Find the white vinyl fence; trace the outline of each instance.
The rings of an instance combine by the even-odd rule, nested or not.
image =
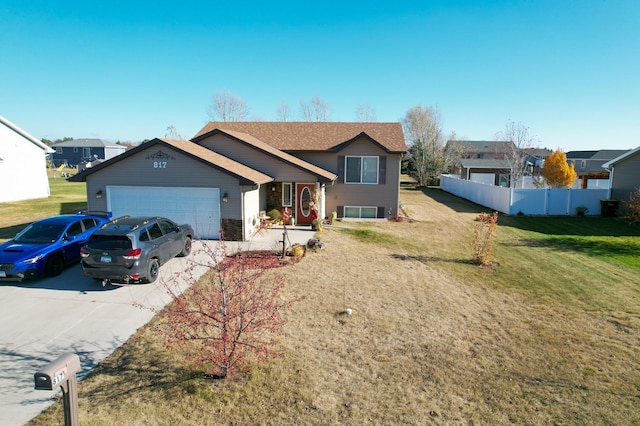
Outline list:
[[[523,189],[509,188],[463,180],[455,175],[442,175],[440,182],[441,189],[445,191],[478,204],[506,214],[545,215],[575,215],[577,206],[583,206],[587,208],[586,215],[600,215],[601,211],[600,200],[608,198],[608,189],[556,189],[552,188],[536,189]]]

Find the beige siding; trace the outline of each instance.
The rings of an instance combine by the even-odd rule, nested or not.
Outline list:
[[[221,217],[225,219],[242,219],[241,214],[242,201],[238,179],[170,148],[153,146],[148,149],[115,163],[104,169],[93,173],[87,176],[87,197],[89,210],[107,211],[106,185],[162,186],[173,187],[213,187],[220,188],[220,195],[228,193],[228,202],[220,203],[221,209]],[[165,158],[157,158],[160,151],[166,154]],[[102,198],[95,198],[98,191],[102,191]]]
[[[226,135],[218,134],[210,137],[198,143],[218,153],[272,177],[277,181],[285,181],[314,182],[317,180],[315,176],[297,167],[288,164],[279,159],[259,151],[243,143],[230,138]]]
[[[611,198],[616,200],[627,201],[630,195],[635,189],[640,187],[640,151],[634,155],[632,155],[616,164],[614,169],[613,178],[611,185]]]

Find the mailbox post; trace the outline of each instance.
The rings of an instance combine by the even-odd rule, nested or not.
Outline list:
[[[34,374],[35,390],[55,390],[60,387],[63,393],[65,426],[79,426],[78,409],[77,382],[76,374],[80,369],[80,364],[79,357],[75,354],[71,353],[67,353],[62,355],[42,369]]]

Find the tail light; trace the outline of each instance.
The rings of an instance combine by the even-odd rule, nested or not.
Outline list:
[[[140,256],[142,251],[139,247],[138,249],[131,249],[126,252],[123,254],[123,258],[129,260],[135,260],[139,259]]]
[[[80,252],[80,254],[82,258],[86,258],[89,257],[89,254],[86,248],[85,247],[81,247]]]

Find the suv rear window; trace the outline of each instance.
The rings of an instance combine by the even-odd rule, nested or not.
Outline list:
[[[119,236],[97,235],[94,234],[89,240],[87,244],[87,248],[91,249],[106,250],[126,250],[132,248],[132,242],[128,237],[124,236]]]

